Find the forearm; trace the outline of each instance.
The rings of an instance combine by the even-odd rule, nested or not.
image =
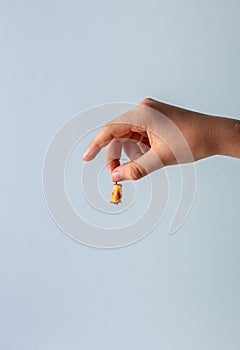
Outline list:
[[[212,153],[216,155],[220,155],[229,156],[233,157],[240,158],[240,122],[239,120],[221,117],[213,117],[211,125],[212,129],[210,134],[212,135],[210,141],[210,147],[212,147]]]

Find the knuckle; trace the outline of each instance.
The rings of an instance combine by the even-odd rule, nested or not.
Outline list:
[[[148,97],[144,98],[140,101],[141,106],[142,105],[149,106],[153,106],[152,105],[154,101],[154,100]]]
[[[132,166],[129,169],[129,179],[133,180],[137,180],[141,178],[145,175],[145,173],[141,167],[134,162],[133,162]]]
[[[111,126],[112,126],[113,122],[112,121],[108,121],[103,127],[105,128]]]
[[[112,121],[107,122],[105,125],[103,125],[101,132],[104,133],[109,133],[111,130],[113,126],[113,125]]]

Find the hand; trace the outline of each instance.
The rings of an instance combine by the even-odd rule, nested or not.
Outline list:
[[[136,107],[114,119],[103,127],[92,140],[83,156],[83,160],[87,161],[92,160],[103,147],[107,145],[106,156],[106,165],[109,170],[112,181],[121,181],[129,179],[136,180],[141,178],[151,172],[164,166],[192,162],[215,154],[230,155],[240,158],[240,121],[221,117],[215,117],[187,110],[156,101],[152,99],[146,98],[139,103]],[[120,165],[120,160],[122,149],[131,160],[127,163]]]

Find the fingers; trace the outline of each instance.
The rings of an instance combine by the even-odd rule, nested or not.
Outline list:
[[[120,165],[120,160],[122,149],[122,143],[118,140],[113,139],[109,144],[106,149],[106,165],[110,173],[110,177],[113,170]]]
[[[133,180],[137,180],[141,178],[154,171],[163,167],[163,164],[158,156],[153,150],[154,149],[151,149],[137,159],[136,159],[121,165],[114,169],[112,173],[112,180],[115,181]]]
[[[126,155],[132,160],[134,160],[138,158],[143,155],[143,153],[136,142],[128,140],[129,141],[124,142],[123,145],[123,149]]]
[[[113,139],[121,140],[121,138],[126,138],[124,139],[131,137],[132,133],[131,129],[132,125],[128,123],[118,122],[113,121],[111,122],[106,124],[96,135],[89,145],[86,151],[83,156],[83,160],[87,161],[90,160],[94,159],[95,157],[103,147],[107,146]]]
[[[140,150],[143,154],[150,150],[151,147],[149,143],[149,139],[145,137],[142,136],[140,140],[139,140],[137,144],[140,149]]]
[[[113,178],[112,175],[113,171],[120,166],[120,160],[122,148],[126,154],[132,161],[138,159],[144,155],[140,148],[138,143],[131,139],[123,142],[113,139],[108,145],[106,149],[106,165],[110,173],[112,181],[121,181]],[[125,169],[126,174],[124,176],[126,179],[131,177],[135,179],[139,178],[145,175],[147,171],[141,168],[137,172],[137,169]],[[132,163],[128,163],[128,167],[132,167],[133,165]],[[149,146],[148,148],[147,145],[145,149],[149,150]],[[135,167],[137,166],[136,162]],[[148,157],[149,159],[149,154]],[[140,162],[139,166],[140,167]],[[145,162],[146,163],[146,159]]]
[[[88,161],[94,159],[95,157],[103,147],[110,143],[110,142],[113,138],[113,136],[111,128],[109,127],[104,126],[96,135],[92,141],[90,143],[87,148],[87,149],[83,155],[83,160]]]

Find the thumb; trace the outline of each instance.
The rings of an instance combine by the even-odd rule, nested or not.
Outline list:
[[[114,169],[111,175],[113,181],[133,180],[137,180],[141,178],[154,171],[163,167],[163,164],[160,159],[155,152],[151,149],[137,159],[131,161],[123,164],[119,166]]]

